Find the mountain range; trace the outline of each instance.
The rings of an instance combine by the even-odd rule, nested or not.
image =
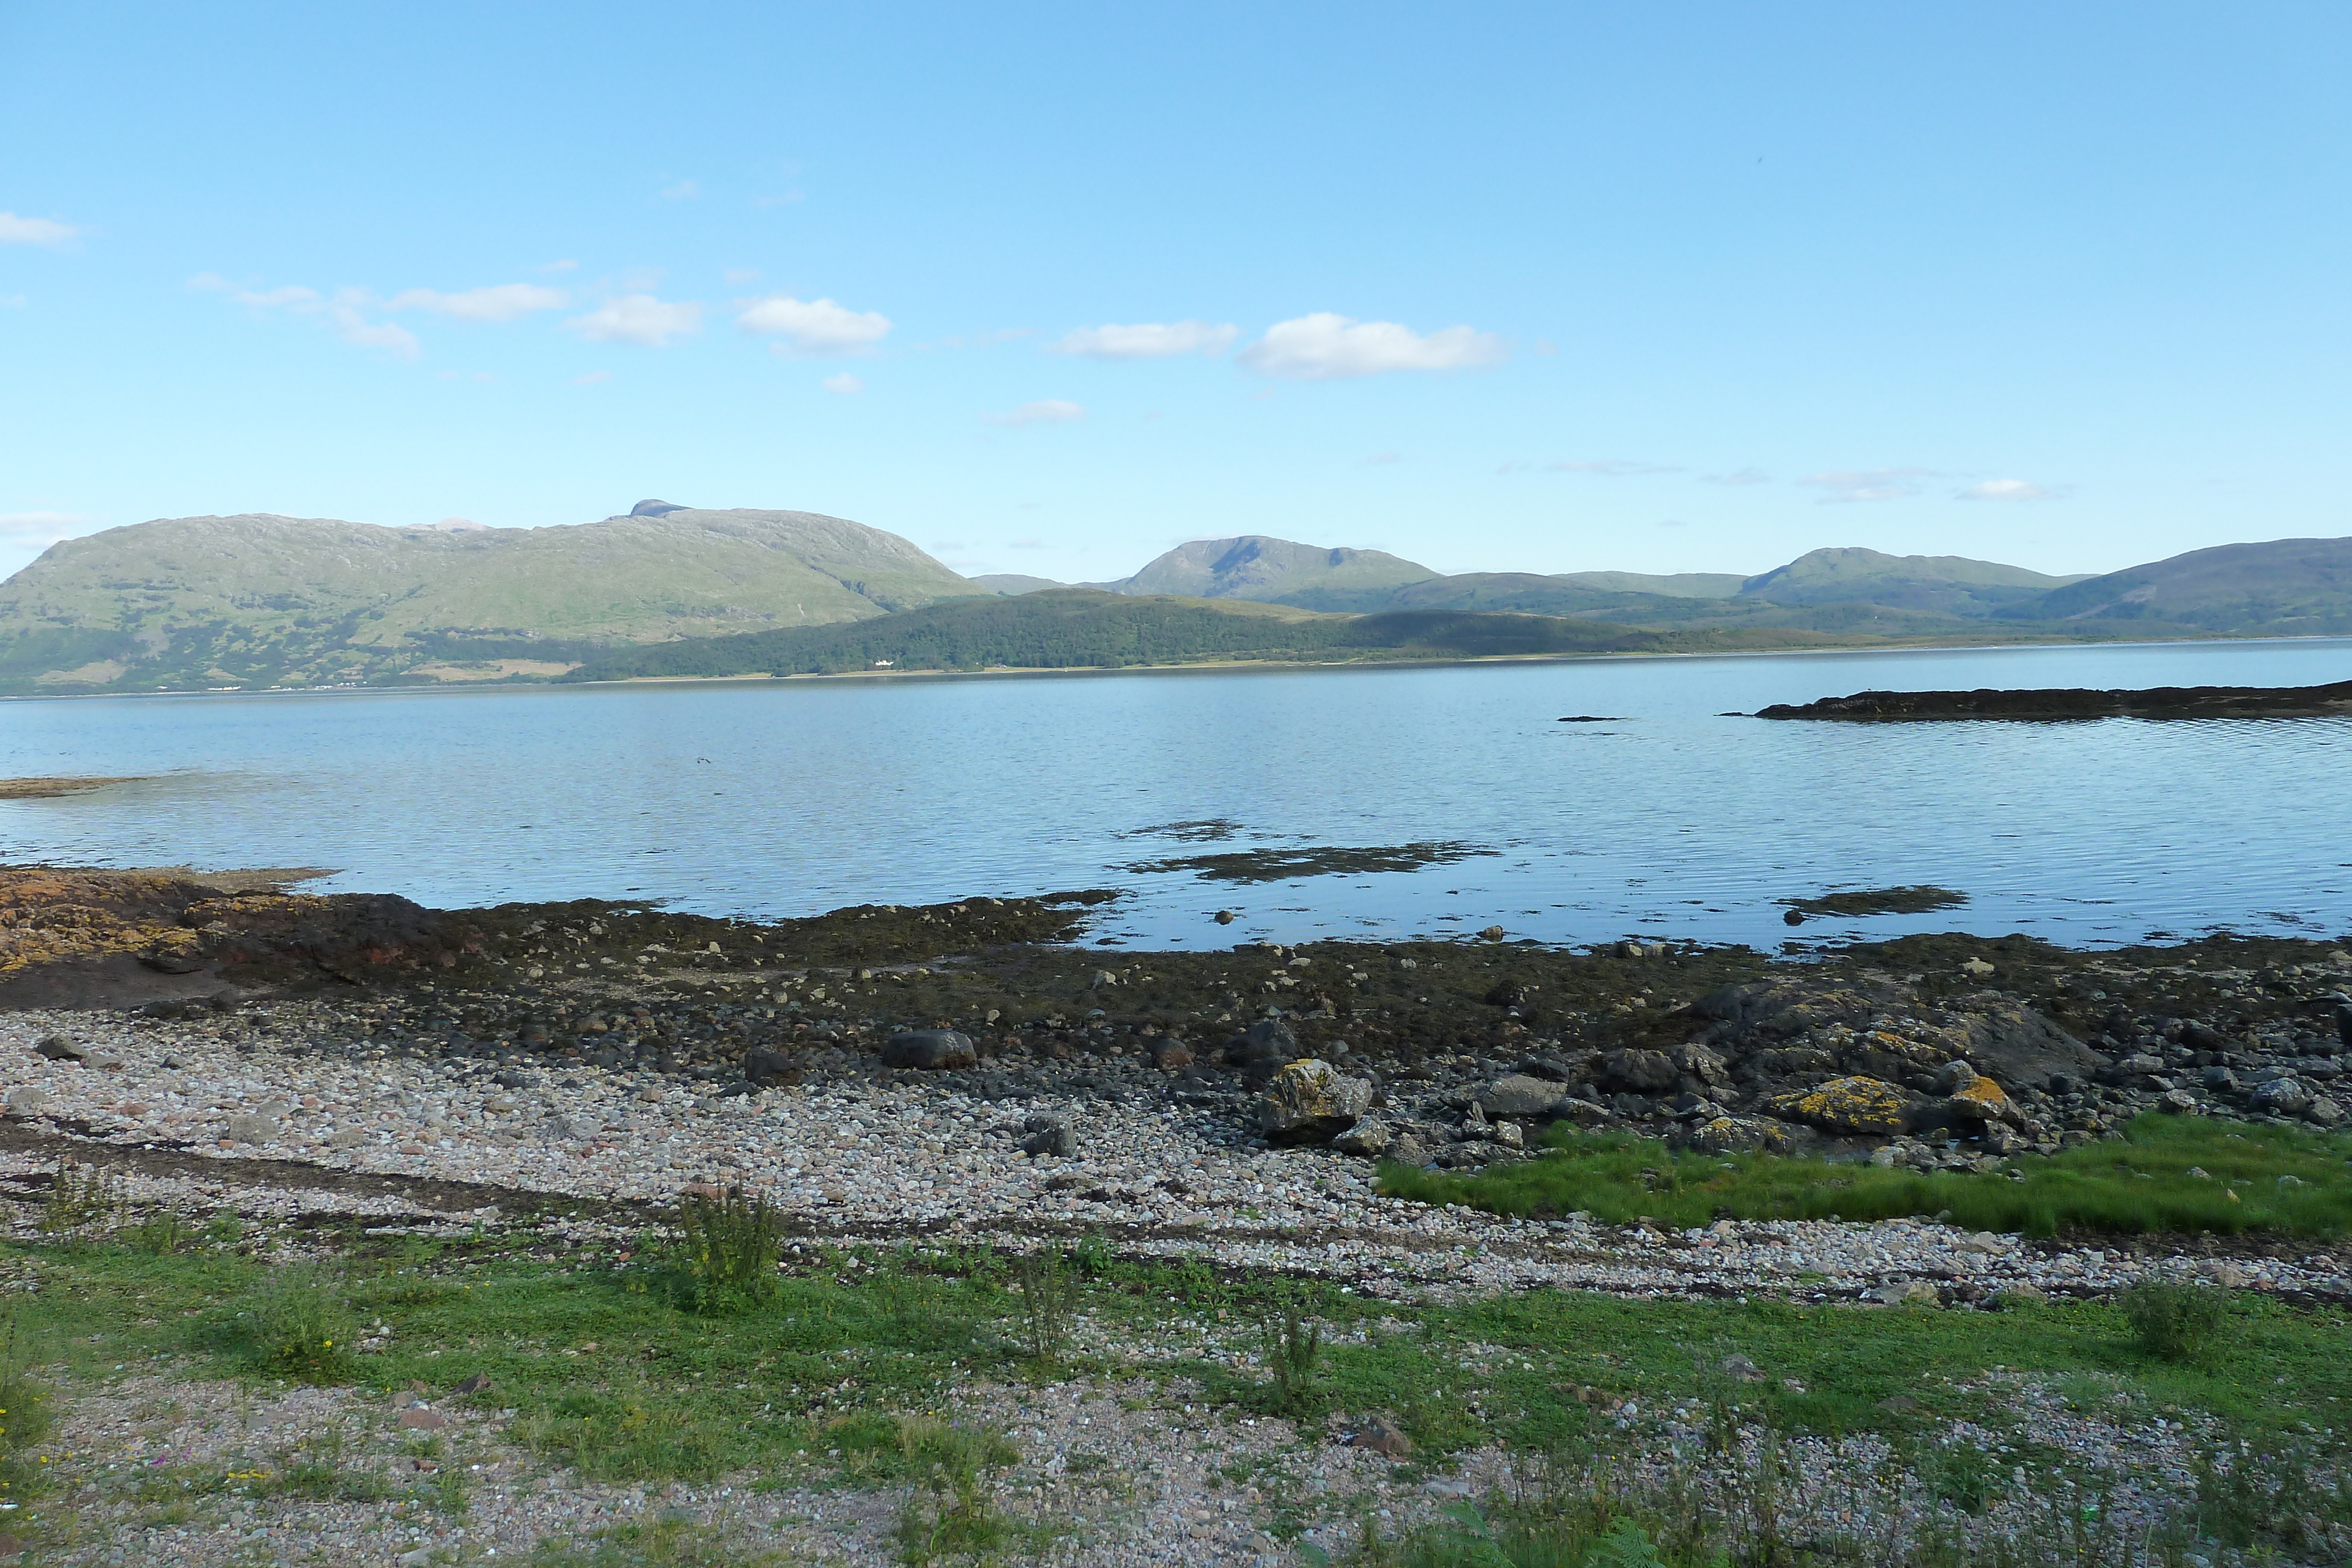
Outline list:
[[[1983,560],[1825,548],[1762,574],[1441,573],[1396,555],[1252,536],[1184,543],[1117,582],[1073,585],[1012,574],[965,579],[900,537],[838,517],[793,510],[709,509],[648,500],[601,522],[541,528],[396,528],[261,514],[157,520],[61,542],[0,586],[0,691],[58,693],[544,679],[584,670],[700,670],[713,661],[686,651],[654,661],[625,650],[717,639],[738,659],[772,656],[798,668],[862,667],[895,649],[919,660],[1052,651],[1055,661],[1138,663],[1154,646],[1174,657],[1257,656],[1251,649],[1445,651],[1766,646],[1900,640],[2352,633],[2352,538],[2228,545],[2095,577],[2058,577]],[[982,612],[983,602],[1043,594],[1034,614]],[[1115,608],[1124,599],[1162,604],[1141,619]],[[1306,620],[1387,617],[1356,629]],[[821,632],[867,622],[855,637]],[[1546,632],[1541,620],[1583,622]]]

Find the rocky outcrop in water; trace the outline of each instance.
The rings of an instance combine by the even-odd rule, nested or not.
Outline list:
[[[1773,705],[1756,713],[1759,718],[1887,721],[1971,719],[2060,720],[2124,716],[2148,719],[2279,717],[2352,715],[2352,681],[2330,685],[2285,688],[2223,687],[2164,687],[2137,690],[2056,689],[1904,692],[1870,691],[1800,705]]]

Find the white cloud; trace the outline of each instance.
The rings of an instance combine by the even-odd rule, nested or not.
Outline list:
[[[237,303],[258,308],[286,308],[306,312],[319,307],[321,298],[317,290],[300,286],[282,286],[276,288],[262,291],[246,290],[236,292],[233,297]]]
[[[583,373],[572,379],[571,384],[583,386],[602,384],[612,380],[612,372],[601,370]]]
[[[1361,460],[1360,466],[1370,467],[1394,465],[1402,461],[1402,455],[1395,450],[1386,450],[1374,454]]]
[[[2065,491],[2021,479],[1993,479],[1978,483],[1957,493],[1956,499],[1973,501],[2023,502],[2059,499]]]
[[[205,273],[189,279],[189,287],[205,290],[228,292],[233,301],[256,310],[283,310],[293,315],[325,319],[341,340],[356,346],[383,350],[398,358],[414,359],[420,353],[420,345],[414,334],[399,325],[372,319],[383,308],[366,289],[341,288],[331,298],[306,286],[287,285],[267,289],[236,289],[216,275]]]
[[[74,535],[79,526],[94,520],[85,515],[51,511],[28,511],[15,513],[0,514],[0,544],[20,546],[31,544],[43,548]]]
[[[1707,483],[1738,486],[1752,486],[1770,483],[1770,476],[1762,471],[1752,467],[1745,467],[1735,471],[1700,476],[1702,480]]]
[[[11,212],[0,211],[0,244],[33,245],[54,248],[62,247],[79,237],[83,232],[79,227],[48,219],[20,216]]]
[[[854,395],[866,390],[866,384],[862,379],[853,374],[842,373],[824,378],[821,383],[824,391],[840,395]]]
[[[397,324],[369,320],[369,312],[375,308],[375,300],[362,289],[342,289],[323,307],[341,340],[358,346],[383,350],[398,358],[414,359],[420,353],[420,344],[415,335]]]
[[[985,414],[983,418],[988,423],[1015,427],[1042,423],[1064,423],[1083,419],[1086,411],[1080,404],[1067,400],[1051,399],[1029,402],[1009,412]]]
[[[1460,325],[1423,335],[1395,322],[1362,321],[1328,312],[1318,312],[1277,323],[1240,354],[1238,362],[1265,375],[1302,380],[1344,379],[1401,371],[1442,371],[1477,368],[1500,362],[1508,353],[1499,337]]]
[[[574,259],[563,258],[541,265],[532,269],[546,274],[559,274],[575,270],[580,264]]]
[[[700,329],[703,307],[698,301],[664,302],[649,294],[637,293],[612,298],[594,310],[567,320],[564,325],[588,340],[597,342],[624,342],[656,348],[665,346],[675,337],[693,334]]]
[[[1238,328],[1230,324],[1217,325],[1189,319],[1173,323],[1111,324],[1071,330],[1052,347],[1056,353],[1115,360],[1171,357],[1193,353],[1213,356],[1228,349],[1239,335]]]
[[[394,296],[385,308],[394,310],[417,309],[477,322],[500,322],[541,310],[562,308],[570,303],[569,296],[561,289],[522,283],[477,287],[455,293],[444,293],[424,288],[411,288]]]
[[[1682,472],[1678,467],[1626,460],[1574,460],[1549,463],[1545,465],[1548,471],[1588,474],[1609,477],[1643,476]]]
[[[688,178],[661,189],[657,193],[664,200],[692,200],[700,194],[698,183],[695,179]]]
[[[9,296],[0,296],[0,308],[26,308],[29,303],[29,298],[22,293]]]
[[[1918,479],[1932,476],[1933,470],[1906,466],[1862,471],[1832,471],[1801,477],[1796,483],[1825,491],[1816,500],[1822,504],[1869,502],[1914,497],[1919,493]]]
[[[749,302],[737,319],[739,328],[747,332],[778,338],[782,340],[772,346],[776,352],[790,355],[830,356],[867,351],[891,330],[893,323],[880,312],[851,310],[827,297],[806,302],[791,296],[776,295]]]

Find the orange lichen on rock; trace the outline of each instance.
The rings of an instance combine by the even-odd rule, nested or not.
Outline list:
[[[1775,1115],[1800,1120],[1831,1132],[1888,1136],[1906,1130],[1914,1101],[1906,1092],[1881,1080],[1862,1075],[1834,1079],[1809,1091],[1777,1095],[1766,1106]]]

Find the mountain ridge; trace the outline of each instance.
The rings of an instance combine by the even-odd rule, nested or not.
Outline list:
[[[0,586],[0,691],[69,693],[551,678],[627,649],[898,618],[941,603],[1069,591],[1294,615],[1410,617],[1416,639],[1569,647],[1635,632],[1759,639],[1753,645],[1895,641],[2352,633],[2352,538],[2224,545],[2096,576],[2060,576],[1963,557],[1895,556],[1858,547],[1824,547],[1761,574],[1440,572],[1387,552],[1244,535],[1181,544],[1115,583],[1072,586],[1016,573],[964,579],[902,537],[822,513],[752,508],[701,508],[650,498],[601,521],[528,529],[490,529],[460,518],[407,528],[257,513],[154,520],[61,542]],[[1097,604],[1088,626],[1053,632],[1106,649],[1142,631]],[[1258,633],[1192,616],[1178,643],[1238,650]],[[1535,632],[1479,616],[1576,622]],[[1339,648],[1359,633],[1324,630],[1315,645]],[[818,638],[797,648],[866,643]]]

